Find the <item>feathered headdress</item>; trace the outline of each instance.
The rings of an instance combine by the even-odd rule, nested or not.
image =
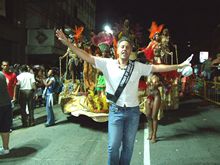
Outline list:
[[[156,22],[154,21],[153,21],[149,30],[150,34],[149,37],[151,40],[156,33],[160,33],[162,30],[164,26],[164,24],[162,24],[158,26]]]
[[[74,35],[74,39],[75,43],[79,43],[78,42],[84,29],[84,27],[83,26],[77,27],[76,25],[74,30],[73,28]]]
[[[93,44],[99,47],[102,52],[103,52],[109,49],[113,42],[114,37],[113,36],[112,34],[105,32],[101,32],[99,33],[98,34],[98,35],[93,36],[91,40]]]
[[[115,37],[113,40],[113,41],[114,55],[117,60],[118,56],[117,51],[117,46],[118,42]]]

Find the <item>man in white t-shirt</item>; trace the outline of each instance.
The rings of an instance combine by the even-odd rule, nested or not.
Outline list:
[[[109,112],[108,129],[108,165],[129,165],[131,160],[134,144],[136,133],[138,128],[140,113],[139,109],[138,92],[138,83],[141,76],[148,76],[152,72],[165,72],[185,67],[190,64],[183,63],[178,65],[148,65],[135,61],[134,64],[134,68],[129,80],[118,99],[115,103],[109,100],[110,104]],[[104,58],[93,56],[86,52],[74,46],[65,36],[62,30],[57,30],[56,33],[57,38],[64,44],[66,45],[76,54],[82,59],[93,65],[102,72],[106,79],[106,92],[114,96],[115,93],[130,61],[129,62],[129,57],[132,51],[132,47],[131,43],[128,39],[124,37],[118,41],[117,55],[119,55],[119,59],[112,59]],[[122,144],[121,153],[118,152]]]
[[[34,93],[36,89],[36,84],[35,78],[33,73],[28,72],[28,66],[26,65],[22,65],[21,68],[21,72],[17,77],[18,82],[17,84],[19,87],[19,103],[21,107],[21,114],[22,124],[24,127],[33,126],[35,125],[34,116],[34,105],[33,107],[34,99]]]

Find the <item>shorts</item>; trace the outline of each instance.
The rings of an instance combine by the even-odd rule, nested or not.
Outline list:
[[[0,109],[0,132],[3,133],[10,132],[10,131],[12,124],[12,113],[11,104],[5,106],[1,106]]]

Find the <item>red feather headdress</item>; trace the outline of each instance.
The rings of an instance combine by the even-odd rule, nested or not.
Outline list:
[[[164,26],[164,24],[162,24],[158,26],[156,22],[154,20],[151,25],[151,28],[149,30],[150,33],[149,38],[152,39],[155,34],[156,33],[160,33],[162,30]]]
[[[77,27],[76,25],[74,30],[73,28],[74,35],[74,39],[75,43],[79,43],[78,42],[84,29],[84,27],[83,26]]]

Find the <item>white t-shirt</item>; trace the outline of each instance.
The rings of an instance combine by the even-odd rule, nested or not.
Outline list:
[[[128,82],[116,103],[119,106],[123,106],[132,107],[137,106],[139,105],[138,94],[138,88],[139,80],[141,76],[147,76],[151,73],[152,69],[152,65],[143,64],[139,62],[135,61],[134,69],[130,78]],[[105,58],[95,57],[95,67],[103,72],[104,75],[106,80],[106,92],[113,95],[117,89],[121,79],[125,71],[125,70],[120,69],[119,66],[118,60],[107,58]]]
[[[36,82],[35,79],[34,74],[27,72],[23,72],[17,76],[18,83],[20,86],[20,90],[31,90],[32,88],[32,84]]]

